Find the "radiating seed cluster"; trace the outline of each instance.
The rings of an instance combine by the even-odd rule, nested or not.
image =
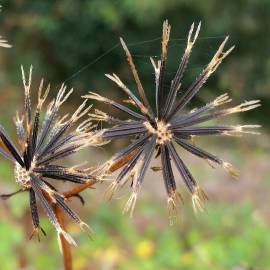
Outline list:
[[[42,79],[38,91],[38,101],[36,107],[32,108],[30,91],[32,74],[32,66],[27,79],[22,66],[22,76],[25,94],[24,107],[24,112],[20,118],[18,112],[15,119],[19,150],[9,137],[4,128],[0,124],[0,138],[4,146],[0,148],[0,154],[13,162],[15,178],[21,189],[15,193],[9,194],[1,195],[2,198],[7,198],[21,191],[29,191],[30,205],[34,230],[34,233],[44,232],[40,226],[39,215],[37,208],[37,198],[49,219],[57,231],[59,236],[63,235],[70,244],[76,244],[71,237],[60,225],[55,213],[53,206],[58,206],[84,230],[89,228],[72,209],[68,205],[65,197],[53,185],[60,181],[67,181],[76,184],[84,184],[94,179],[101,180],[102,176],[93,175],[89,169],[81,169],[76,166],[70,167],[54,164],[84,148],[94,145],[102,145],[103,143],[100,139],[99,132],[92,130],[93,126],[90,120],[80,121],[90,110],[92,106],[87,106],[85,100],[74,113],[61,116],[59,114],[59,110],[61,106],[68,98],[71,94],[73,90],[67,91],[65,84],[61,86],[56,97],[48,105],[43,117],[41,117],[44,104],[49,94],[50,86],[45,87]],[[52,179],[53,183],[47,180]]]
[[[105,74],[111,80],[128,96],[128,102],[133,108],[127,106],[92,92],[84,97],[96,100],[112,106],[128,115],[130,119],[125,120],[117,119],[104,112],[96,110],[95,114],[91,114],[90,118],[99,121],[105,121],[114,126],[103,131],[103,138],[107,140],[121,139],[128,137],[133,139],[131,143],[112,157],[103,167],[104,171],[110,170],[114,164],[123,164],[117,178],[108,188],[107,195],[110,199],[114,193],[128,181],[131,180],[132,193],[123,211],[128,212],[132,215],[135,205],[144,177],[153,155],[160,157],[162,174],[168,198],[167,200],[170,219],[173,223],[177,215],[178,205],[182,200],[180,193],[176,190],[176,182],[172,167],[174,162],[176,169],[181,176],[192,197],[192,203],[195,211],[205,209],[204,202],[207,196],[196,181],[178,153],[175,146],[177,145],[194,155],[206,160],[211,166],[220,165],[234,177],[238,176],[237,170],[229,163],[195,145],[195,138],[202,136],[224,135],[229,136],[238,136],[244,133],[258,134],[252,130],[259,125],[239,125],[235,126],[223,125],[221,118],[228,115],[253,109],[261,105],[259,100],[247,101],[234,107],[217,110],[220,106],[232,102],[227,93],[224,94],[202,107],[186,112],[186,107],[221,63],[226,56],[232,51],[234,47],[224,50],[229,37],[223,41],[216,52],[197,78],[185,89],[181,89],[181,82],[189,60],[191,52],[199,34],[201,24],[199,23],[196,29],[193,23],[188,34],[186,48],[173,78],[168,93],[165,87],[165,82],[167,54],[171,27],[166,20],[163,25],[161,59],[157,61],[150,59],[154,69],[155,91],[155,106],[151,106],[146,95],[131,54],[122,37],[120,40],[128,61],[132,74],[137,86],[139,98],[126,86],[116,74]],[[214,119],[220,120],[221,125],[206,125],[204,123]],[[153,171],[159,171],[159,167],[155,167]]]

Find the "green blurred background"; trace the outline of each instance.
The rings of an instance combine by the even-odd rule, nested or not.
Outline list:
[[[1,2],[3,9],[0,15],[0,32],[13,45],[12,49],[0,49],[0,120],[12,135],[15,131],[12,120],[16,110],[22,108],[23,91],[20,75],[20,64],[27,66],[34,64],[34,86],[43,77],[54,86],[51,95],[55,95],[58,86],[64,81],[70,87],[74,87],[75,93],[66,105],[66,110],[74,109],[81,101],[80,96],[91,90],[118,100],[122,97],[120,91],[103,74],[116,72],[129,86],[134,87],[125,57],[119,45],[119,35],[125,39],[132,53],[145,88],[153,103],[153,71],[148,57],[160,56],[160,41],[162,22],[167,18],[172,26],[172,38],[169,48],[169,60],[167,72],[168,87],[184,48],[189,28],[193,21],[202,23],[201,33],[194,49],[184,81],[185,87],[200,73],[226,35],[230,35],[229,45],[235,44],[236,48],[211,78],[193,102],[193,106],[200,105],[225,92],[230,92],[234,104],[251,99],[261,99],[263,106],[254,111],[230,118],[230,122],[264,125],[259,136],[248,135],[242,138],[214,138],[197,141],[202,146],[239,167],[241,174],[239,181],[234,181],[220,169],[213,170],[202,161],[181,152],[193,173],[209,196],[208,213],[193,216],[190,199],[179,179],[179,187],[185,198],[185,204],[182,208],[180,223],[174,226],[169,226],[166,210],[166,199],[162,181],[159,173],[149,172],[144,182],[145,188],[140,197],[133,221],[120,213],[128,195],[128,188],[107,204],[100,195],[106,187],[106,183],[83,193],[87,203],[83,209],[75,198],[72,204],[96,232],[93,242],[71,223],[68,228],[77,239],[80,246],[74,250],[74,264],[76,270],[93,269],[165,269],[230,269],[234,270],[259,269],[270,269],[269,200],[269,164],[270,66],[270,0],[185,1],[175,0],[160,1],[154,0],[143,0],[41,1],[14,0]],[[0,269],[61,269],[61,260],[54,231],[45,217],[41,218],[48,236],[39,243],[35,240],[29,241],[31,225],[27,194],[21,194],[0,204]],[[93,165],[99,165],[125,143],[117,142],[102,149],[91,149],[67,161],[71,163],[87,160]],[[1,158],[0,169],[0,193],[16,190],[12,166]],[[103,107],[111,113],[117,112]],[[159,159],[153,162],[158,165]]]

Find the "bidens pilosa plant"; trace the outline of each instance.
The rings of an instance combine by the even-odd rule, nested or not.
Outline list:
[[[49,94],[50,86],[44,87],[44,82],[42,78],[38,92],[38,101],[36,107],[32,108],[30,91],[32,72],[32,66],[27,79],[22,66],[22,74],[25,96],[23,113],[17,113],[15,120],[18,140],[17,139],[18,148],[12,141],[1,124],[0,126],[0,138],[2,143],[0,149],[0,154],[9,160],[14,163],[14,171],[15,179],[21,189],[15,193],[1,195],[2,198],[6,199],[20,192],[28,192],[33,225],[33,232],[38,234],[40,230],[45,234],[44,230],[40,226],[39,216],[36,199],[38,199],[42,207],[59,236],[64,237],[68,243],[75,245],[75,242],[59,223],[56,213],[55,207],[59,208],[75,221],[80,226],[82,230],[89,230],[89,226],[81,220],[78,214],[73,211],[68,205],[66,196],[54,187],[54,183],[61,181],[67,181],[75,184],[84,185],[93,180],[98,180],[99,174],[94,175],[87,169],[81,169],[76,166],[66,166],[55,164],[57,162],[87,147],[101,144],[99,135],[97,131],[93,131],[93,124],[88,120],[80,121],[89,111],[92,106],[86,106],[86,102],[83,102],[74,113],[59,116],[59,109],[72,93],[73,89],[67,91],[66,86],[63,84],[60,88],[56,97],[49,103],[45,112],[44,117],[42,117],[43,107],[45,101]],[[78,193],[73,194],[83,200]]]
[[[257,133],[251,130],[259,125],[239,125],[235,126],[225,125],[201,125],[205,122],[235,113],[247,111],[260,106],[260,100],[248,101],[234,107],[216,110],[219,106],[232,102],[227,93],[218,97],[213,101],[200,108],[196,108],[189,112],[184,110],[208,79],[215,71],[224,59],[234,48],[224,49],[229,37],[223,41],[211,60],[196,79],[186,89],[182,89],[181,84],[192,50],[198,36],[201,24],[200,23],[195,31],[193,23],[188,35],[186,47],[174,77],[171,81],[170,90],[166,92],[165,83],[167,52],[170,36],[170,26],[166,20],[163,25],[161,60],[157,62],[150,58],[155,73],[155,106],[150,105],[137,71],[131,53],[122,38],[120,40],[127,57],[128,62],[138,90],[139,98],[126,86],[116,74],[105,75],[122,89],[129,98],[128,102],[134,106],[136,110],[95,93],[91,92],[84,97],[108,104],[127,114],[132,119],[121,120],[110,116],[105,112],[97,110],[95,114],[90,114],[91,119],[106,121],[114,126],[103,131],[103,138],[107,140],[121,139],[130,136],[133,140],[130,144],[115,155],[104,166],[104,171],[110,170],[111,166],[124,157],[128,160],[123,167],[116,179],[107,190],[109,198],[130,179],[131,181],[132,193],[123,211],[128,212],[132,215],[139,192],[148,167],[153,156],[160,157],[163,179],[167,193],[168,212],[172,223],[178,212],[177,202],[182,200],[180,193],[176,190],[176,182],[172,167],[172,161],[192,196],[192,202],[195,211],[205,209],[204,202],[207,198],[206,194],[200,187],[177,151],[175,145],[179,145],[190,153],[208,161],[212,166],[216,164],[220,165],[234,177],[237,177],[238,173],[231,164],[212,154],[200,148],[193,143],[195,136],[202,136],[223,135],[232,136],[244,133]]]

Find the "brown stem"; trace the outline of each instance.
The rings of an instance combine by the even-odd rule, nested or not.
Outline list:
[[[62,235],[60,235],[60,239],[61,243],[63,256],[64,268],[66,270],[72,270],[72,256],[71,247],[70,245]],[[54,204],[53,206],[55,214],[62,229],[66,231],[66,226],[64,216],[62,209],[58,206]]]
[[[67,270],[72,270],[72,258],[71,247],[70,245],[62,235],[61,234],[60,239],[62,247],[64,265],[64,269]],[[97,179],[92,179],[87,182],[87,183],[80,185],[77,186],[70,190],[63,193],[64,197],[68,198],[77,195],[81,192],[97,183]],[[124,157],[113,164],[111,166],[108,171],[112,173],[125,165],[137,152],[137,150],[134,150],[134,151],[125,156]],[[66,231],[66,227],[65,223],[64,216],[62,209],[58,206],[52,203],[55,214],[62,229]]]
[[[78,194],[84,190],[94,185],[97,181],[96,179],[92,179],[83,184],[77,186],[70,190],[63,193],[63,196],[67,198],[72,197]]]

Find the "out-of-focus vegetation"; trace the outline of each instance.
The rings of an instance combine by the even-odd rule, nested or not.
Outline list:
[[[57,1],[37,1],[18,0],[14,1],[3,1],[3,11],[1,15],[1,26],[15,48],[0,55],[5,64],[1,66],[1,72],[5,71],[5,81],[18,84],[19,63],[34,64],[40,75],[51,81],[59,83],[66,80],[77,89],[78,95],[83,94],[88,90],[99,90],[111,94],[112,84],[105,79],[103,73],[119,72],[125,82],[130,77],[122,50],[119,45],[119,36],[123,36],[129,43],[134,43],[130,48],[134,56],[143,81],[149,94],[153,92],[153,72],[149,59],[150,55],[158,56],[160,52],[160,40],[151,40],[161,36],[161,28],[163,20],[167,17],[172,25],[172,37],[168,75],[171,78],[183,51],[188,30],[193,21],[202,21],[202,28],[199,41],[194,50],[186,80],[187,84],[200,72],[224,37],[229,34],[231,38],[230,44],[235,44],[236,48],[199,96],[202,100],[221,92],[228,91],[233,94],[235,101],[253,98],[261,98],[265,106],[258,112],[246,115],[268,126],[267,116],[269,112],[270,64],[269,49],[270,23],[269,19],[270,9],[270,4],[268,0],[215,1],[211,0],[199,1],[172,0],[164,1],[143,0],[135,1],[127,0]],[[88,68],[77,74],[80,68],[89,64]],[[106,56],[98,59],[105,52],[109,52]]]
[[[236,48],[200,92],[193,105],[211,100],[221,93],[229,91],[235,104],[247,99],[262,99],[263,107],[242,115],[245,119],[236,119],[245,123],[262,124],[264,128],[260,137],[213,139],[209,146],[213,152],[239,166],[242,175],[239,182],[231,181],[220,169],[217,173],[197,159],[186,157],[196,177],[209,195],[208,213],[194,217],[188,196],[182,210],[180,223],[173,227],[168,226],[164,197],[159,195],[163,190],[161,181],[155,181],[158,175],[150,174],[145,181],[151,191],[141,195],[133,220],[121,215],[121,208],[128,197],[122,195],[108,205],[101,198],[103,185],[85,192],[86,206],[81,208],[77,200],[73,200],[74,206],[94,229],[96,233],[92,241],[74,225],[70,224],[69,229],[78,241],[79,247],[74,250],[75,270],[92,269],[169,269],[265,270],[270,268],[269,208],[269,137],[267,133],[270,103],[270,2],[266,0],[214,1],[210,0],[198,1],[170,0],[166,1],[140,0],[43,1],[16,0],[12,1],[2,1],[3,9],[0,15],[0,30],[13,46],[12,50],[0,50],[0,120],[10,133],[14,132],[12,120],[16,109],[22,109],[22,88],[20,76],[20,64],[34,65],[34,79],[38,80],[43,77],[55,86],[66,80],[68,87],[75,87],[75,93],[69,101],[72,108],[80,102],[80,96],[91,90],[119,99],[122,93],[104,77],[104,73],[117,73],[129,86],[133,84],[125,57],[119,45],[119,36],[123,36],[129,45],[148,94],[153,96],[153,86],[154,76],[148,56],[159,56],[161,29],[163,19],[168,18],[172,26],[172,39],[169,50],[168,85],[183,51],[188,30],[193,21],[202,21],[202,29],[185,77],[184,86],[191,82],[206,64],[225,35],[230,34],[230,44],[235,44]],[[55,232],[45,217],[41,220],[48,236],[39,243],[35,240],[28,241],[31,229],[27,194],[20,194],[0,205],[0,268],[7,270],[22,269],[61,269],[61,257],[58,250]],[[11,165],[0,158],[0,193],[17,190]],[[111,149],[106,147],[104,151],[97,149],[90,150],[77,158],[98,164],[110,156]],[[57,91],[54,86],[52,95]]]

